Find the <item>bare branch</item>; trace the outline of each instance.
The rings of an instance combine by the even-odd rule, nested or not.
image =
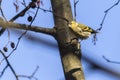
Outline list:
[[[37,15],[39,9],[39,5],[34,16],[29,26],[30,28]]]
[[[39,66],[37,66],[33,73],[29,76],[25,75],[17,75],[15,71],[11,65],[8,59],[6,58],[8,58],[0,49],[0,52],[4,58],[4,60],[5,60],[7,64],[4,68],[0,74],[0,79],[2,77],[6,69],[9,67],[11,71],[12,71],[14,76],[15,76],[16,80],[19,80],[19,77],[21,77],[30,79],[39,80],[35,77],[34,77],[37,72],[39,68]]]
[[[4,25],[6,29],[6,26],[9,26],[9,28],[16,28],[26,30],[25,32],[21,34],[21,35],[18,39],[16,47],[13,49],[7,57],[8,58],[17,48],[21,39],[23,36],[24,35],[26,34],[28,30],[35,31],[35,32],[39,32],[48,34],[55,35],[55,29],[44,28],[35,26],[31,26],[37,14],[39,8],[38,8],[34,17],[34,18],[30,24],[31,25],[19,24],[10,22],[6,22],[2,20],[0,20],[0,24],[1,23],[0,25],[3,26],[4,28]],[[3,58],[2,61],[4,60]],[[1,25],[1,24],[2,24],[3,25]]]
[[[2,0],[0,0],[0,11],[3,18],[7,21],[7,20],[4,14],[1,6],[2,2]]]
[[[27,33],[27,29],[26,31],[22,33],[18,39],[16,47],[13,49],[7,57],[7,58],[11,56],[11,55],[17,48],[19,44],[21,39],[23,36],[24,35]]]
[[[25,0],[23,0],[23,3],[26,8],[26,4]]]
[[[76,15],[77,17],[76,10],[76,6],[79,1],[80,0],[75,1],[77,0],[74,0],[74,19],[76,22]]]
[[[109,13],[109,11],[119,4],[120,0],[117,1],[117,2],[110,7],[103,12],[105,13],[102,20],[100,24],[100,27],[95,31],[99,31],[98,32],[102,29],[103,25],[108,13]],[[97,38],[96,39],[96,34],[92,37],[94,37],[93,40],[94,44],[96,44]]]
[[[16,47],[13,49],[7,57],[8,58],[17,48],[19,44],[22,37],[26,34],[28,30],[26,30],[26,31],[22,33],[18,39]],[[31,22],[28,26],[31,27],[31,26],[37,15],[39,9],[39,5],[38,7],[34,16],[34,17]]]
[[[13,49],[7,57],[8,59],[10,57],[12,53],[16,50],[19,44],[21,39],[22,39],[23,35],[25,35],[27,32],[27,30],[21,34],[18,39],[16,47],[14,48]],[[31,25],[31,24],[30,23],[30,25]]]
[[[31,74],[32,78],[38,70],[39,68],[39,66],[37,66],[33,73]]]
[[[10,22],[16,21],[15,20],[19,17],[20,17],[24,16],[27,11],[34,5],[34,2],[30,2],[28,6],[27,5],[25,9],[24,9],[19,13],[10,20]],[[2,35],[6,29],[4,28],[3,27],[0,31],[0,35]],[[1,10],[2,10],[2,9],[1,8]]]
[[[100,31],[101,30],[105,20],[107,15],[109,11],[119,4],[120,0],[117,1],[117,2],[110,7],[104,11],[105,14],[104,15],[101,23],[100,24],[100,28],[98,30]]]
[[[111,63],[120,64],[120,62],[114,61],[112,61],[108,59],[104,56],[103,57],[107,62]]]
[[[34,77],[39,68],[39,66],[37,66],[33,73],[29,76],[25,75],[18,75],[18,77],[21,77],[30,79],[34,78],[32,79],[39,80],[35,77]]]
[[[2,77],[5,71],[8,67],[8,65],[6,65],[2,71],[0,75],[0,79]]]
[[[5,54],[0,50],[0,52],[4,58],[6,62],[8,67],[10,68],[14,75],[16,79],[17,80],[18,80],[18,79],[17,75],[15,71],[11,65]]]
[[[21,35],[18,39],[16,47],[12,50],[8,56],[5,57],[7,58],[10,57],[10,56],[17,48],[21,39],[23,36],[24,35],[27,33],[28,29],[24,29],[27,30],[23,33]],[[31,26],[37,15],[39,8],[38,6],[36,13],[37,14],[35,14],[33,19],[29,25],[26,25],[29,27],[31,27]],[[5,58],[3,59],[1,60],[3,61]],[[2,19],[1,21],[3,21]],[[11,21],[11,23],[12,23],[12,22]],[[26,28],[27,28],[27,27],[26,27]]]
[[[40,8],[38,8],[44,12],[49,12],[53,14],[55,15],[53,16],[55,16],[63,20],[64,20],[69,23],[69,21],[66,17],[65,19],[64,17],[57,14],[51,10],[47,9],[49,10],[41,8]]]
[[[15,28],[24,30],[28,30],[41,33],[49,34],[50,35],[54,35],[56,31],[55,29],[49,28],[45,28],[37,26],[33,26],[29,27],[29,25],[16,23],[11,22],[7,22],[0,20],[0,26],[4,28]]]

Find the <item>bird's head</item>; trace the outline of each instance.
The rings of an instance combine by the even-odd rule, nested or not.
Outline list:
[[[70,21],[68,26],[70,27],[74,27],[78,25],[75,21],[71,21],[71,23]]]

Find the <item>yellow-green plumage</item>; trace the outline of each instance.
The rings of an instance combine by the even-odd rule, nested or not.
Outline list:
[[[78,38],[82,39],[86,39],[87,38],[92,34],[96,33],[98,32],[89,27],[83,24],[78,23],[74,21],[71,21],[69,24],[69,26],[77,36]]]

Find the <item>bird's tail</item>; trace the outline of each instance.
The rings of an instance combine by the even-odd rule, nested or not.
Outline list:
[[[96,30],[92,30],[91,34],[92,33],[93,34],[100,33]]]

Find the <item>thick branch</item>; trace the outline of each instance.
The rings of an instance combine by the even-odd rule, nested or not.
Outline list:
[[[0,19],[0,26],[4,28],[15,28],[24,30],[28,30],[36,32],[43,33],[51,35],[55,35],[56,30],[53,28],[54,29],[50,28],[45,28],[37,26],[28,26],[30,25],[16,23],[3,21],[4,20]]]
[[[78,41],[76,38],[76,37],[73,33],[69,28],[67,22],[59,17],[55,16],[57,15],[62,17],[68,19],[68,21],[69,21],[73,20],[72,15],[72,13],[69,0],[51,0],[52,8],[53,8],[54,18],[56,29],[56,39],[58,42],[60,53],[61,58],[63,66],[63,67],[65,74],[65,80],[84,80],[84,76],[82,70],[82,66],[80,60],[80,59],[76,54],[75,52],[79,51],[78,52],[80,55],[81,53],[81,52],[78,47],[79,42]]]

